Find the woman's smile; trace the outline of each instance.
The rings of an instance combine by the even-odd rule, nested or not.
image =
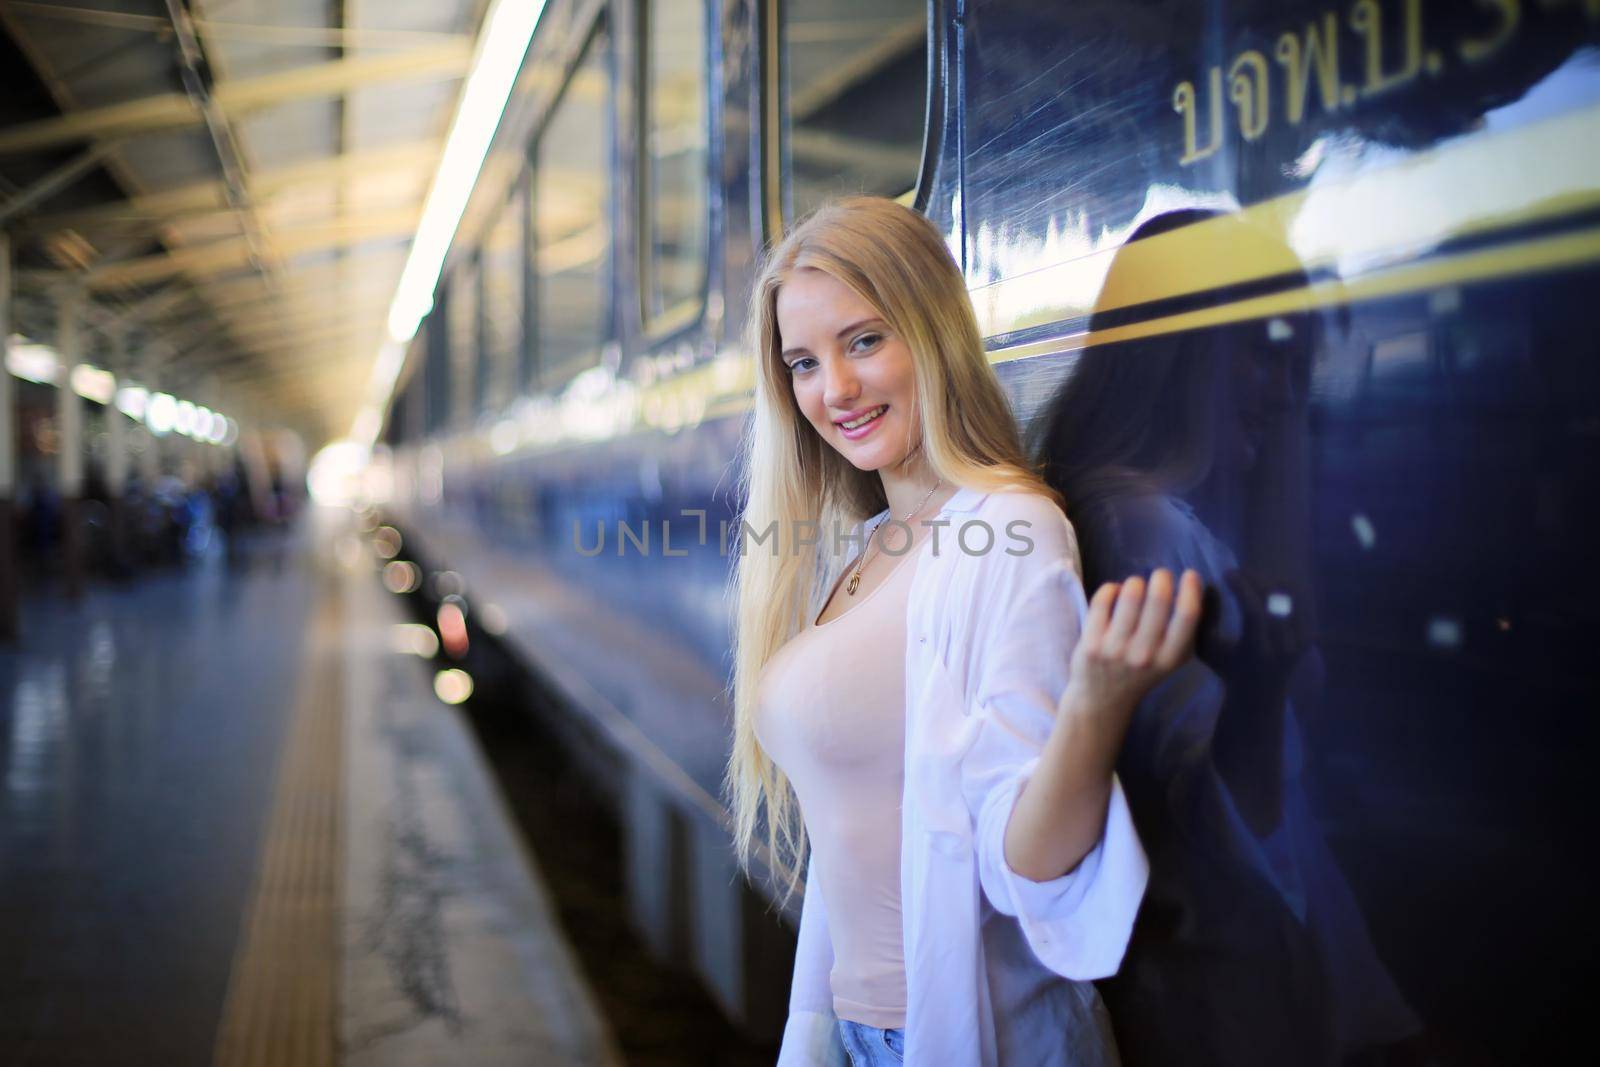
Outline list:
[[[860,417],[835,422],[844,436],[851,440],[858,440],[870,433],[881,423],[882,417],[888,410],[888,405],[879,405]]]

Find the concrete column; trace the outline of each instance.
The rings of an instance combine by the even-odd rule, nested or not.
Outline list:
[[[133,551],[142,566],[163,558],[164,547],[157,528],[150,526],[156,484],[161,474],[163,441],[143,424],[135,431],[141,435],[145,446],[138,456],[138,465],[141,496],[137,503],[137,511],[131,517]],[[148,334],[142,334],[137,354],[134,358],[141,384],[152,397],[157,390],[157,360]]]
[[[225,474],[225,448],[205,440],[200,446],[205,457],[205,472],[213,479],[219,479]],[[203,381],[203,404],[214,413],[220,408],[219,393],[216,376],[210,373]]]
[[[84,587],[84,554],[81,507],[84,473],[82,400],[70,385],[71,370],[82,361],[81,320],[86,293],[82,288],[73,287],[59,296],[57,343],[60,365],[57,393],[58,483],[61,501],[61,543],[64,591],[69,600],[81,599]]]
[[[114,396],[105,413],[107,448],[105,474],[108,494],[110,547],[112,568],[117,577],[125,577],[132,572],[129,523],[130,517],[125,500],[129,460],[129,440],[132,428],[128,418],[117,408]],[[119,330],[113,337],[112,372],[116,377],[119,390],[126,383],[129,376],[127,333]]]
[[[14,384],[9,371],[0,365],[0,641],[13,642],[18,633],[14,496],[16,477],[15,439],[16,435]],[[0,364],[9,348],[9,338],[12,331],[12,254],[9,236],[0,230]]]
[[[161,473],[161,438],[146,429],[149,439],[149,445],[140,456],[140,478],[144,493],[147,498],[153,493],[154,486]],[[157,390],[157,362],[149,343],[143,345],[138,362],[141,383],[152,397]]]

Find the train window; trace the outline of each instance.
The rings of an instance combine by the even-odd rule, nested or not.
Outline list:
[[[926,120],[927,0],[891,0],[867,5],[855,0],[817,0],[804,4],[783,4],[781,69],[783,73],[785,212],[788,219],[800,218],[827,199],[857,192],[910,199],[917,179]]]
[[[467,427],[472,421],[478,396],[476,380],[479,364],[479,260],[475,255],[459,263],[450,280],[450,294],[446,318],[449,337],[451,400],[450,422],[456,428]]]
[[[640,154],[641,291],[644,320],[653,331],[665,331],[688,323],[698,314],[703,297],[708,251],[707,218],[707,44],[703,0],[649,0],[640,7],[646,44],[641,53],[644,101],[640,110],[643,121]]]
[[[609,39],[603,30],[595,31],[534,147],[535,324],[540,388],[556,390],[584,370],[599,363],[600,348],[608,336],[608,255],[611,239],[608,211],[610,123]]]
[[[489,376],[484,389],[486,407],[496,411],[509,403],[521,385],[521,362],[523,349],[527,190],[527,182],[520,177],[488,234],[484,254],[484,328]]]

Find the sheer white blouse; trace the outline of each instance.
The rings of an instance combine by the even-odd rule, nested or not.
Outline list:
[[[1149,876],[1120,782],[1115,777],[1103,837],[1073,872],[1038,883],[1015,873],[1004,861],[1003,835],[1017,796],[1036,766],[1068,679],[1071,657],[1087,609],[1076,542],[1070,523],[1051,501],[1035,493],[960,489],[931,521],[930,541],[912,558],[905,633],[905,737],[901,815],[900,887],[906,979],[906,1063],[933,1067],[1080,1067],[1118,1063],[1108,1018],[1090,980],[1116,973]],[[834,964],[827,910],[820,893],[806,892],[780,1067],[848,1067],[834,1012],[830,976]]]

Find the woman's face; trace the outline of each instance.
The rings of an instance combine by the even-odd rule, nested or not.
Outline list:
[[[867,302],[835,278],[815,269],[796,270],[779,290],[776,307],[781,353],[799,409],[824,440],[862,471],[898,468],[906,459],[911,446],[920,439],[920,414],[916,406],[913,361],[909,348]],[[882,408],[877,417],[852,429],[844,425]]]

